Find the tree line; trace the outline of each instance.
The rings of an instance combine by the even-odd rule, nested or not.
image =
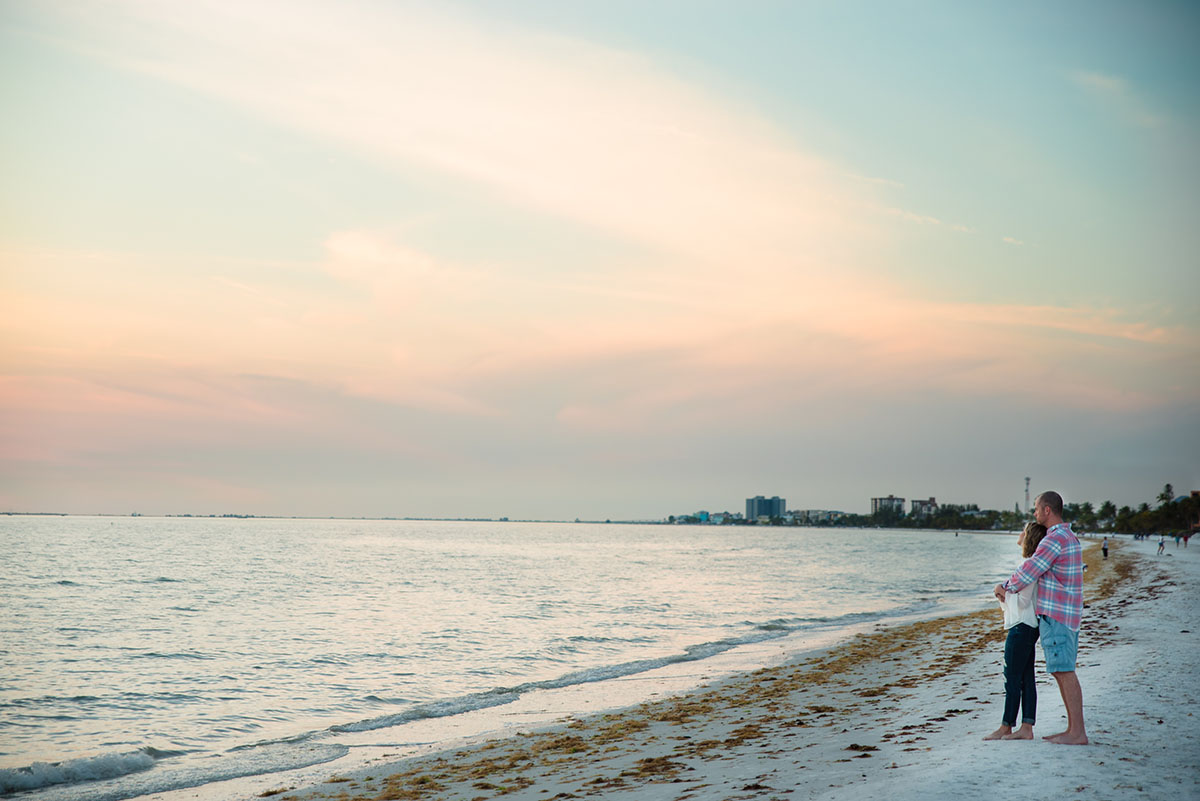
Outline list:
[[[1124,506],[1118,507],[1108,499],[1097,507],[1092,501],[1064,504],[1064,519],[1078,532],[1139,534],[1144,533],[1188,533],[1200,524],[1200,496],[1190,494],[1176,497],[1173,486],[1167,483],[1155,499],[1155,503],[1144,502],[1136,507]],[[885,509],[869,515],[844,515],[834,525],[865,527],[997,530],[1020,530],[1032,516],[1025,514],[1016,503],[1013,510],[982,510],[975,504],[960,505],[947,504],[939,506],[933,513],[915,516],[896,509]]]

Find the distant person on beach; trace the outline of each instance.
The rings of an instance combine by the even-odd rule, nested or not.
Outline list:
[[[1006,593],[1002,605],[1007,633],[1004,654],[1005,700],[1001,726],[983,740],[1016,739],[1031,740],[1036,719],[1035,646],[1039,636],[1038,620],[1036,615],[1037,581],[1033,581],[1018,593]],[[1033,555],[1047,531],[1044,525],[1030,521],[1018,537],[1018,544],[1022,549],[1022,557],[1027,560]],[[1021,713],[1021,727],[1015,731],[1018,709]]]
[[[1017,593],[1033,582],[1038,582],[1036,605],[1040,637],[1047,670],[1056,680],[1069,718],[1066,731],[1044,737],[1048,742],[1082,745],[1088,744],[1083,714],[1083,693],[1075,670],[1082,611],[1082,582],[1083,574],[1082,547],[1068,524],[1063,521],[1063,500],[1057,492],[1047,491],[1037,496],[1035,503],[1035,520],[1048,529],[1034,553],[1004,583],[996,585],[993,593],[1002,603],[1007,592]]]
[[[1108,541],[1107,537],[1104,537],[1102,543],[1102,548],[1103,558],[1106,559],[1108,558],[1108,549],[1109,551]]]
[[[1164,553],[1165,545],[1165,535],[1160,534],[1158,545],[1157,554],[1155,555],[1160,555]]]

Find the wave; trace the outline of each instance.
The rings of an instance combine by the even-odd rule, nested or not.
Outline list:
[[[625,637],[603,636],[576,635],[565,638],[564,642],[577,643],[604,644],[610,643],[627,644],[642,644],[654,642],[653,638],[645,636]]]
[[[36,762],[27,767],[0,769],[0,795],[52,786],[113,778],[148,770],[154,766],[157,758],[153,755],[154,749],[141,749],[135,751],[80,758],[61,762]]]
[[[216,757],[210,755],[198,760],[174,759],[187,756],[190,752],[163,750],[147,747],[131,752],[78,759],[60,763],[35,763],[27,768],[0,770],[0,795],[23,791],[22,801],[118,801],[244,777],[293,770],[332,761],[350,753],[346,745],[277,743],[233,749]]]
[[[853,625],[859,623],[915,614],[926,612],[939,606],[937,599],[922,598],[908,605],[881,611],[858,612],[829,617],[802,617],[778,618],[760,623],[745,620],[744,625],[749,625],[759,630],[784,634],[801,631],[816,629],[834,628]]]
[[[162,653],[154,651],[133,655],[133,658],[174,659],[209,660],[215,658],[210,655],[192,652],[168,653]]]
[[[746,634],[689,646],[680,653],[573,671],[552,679],[529,682],[416,705],[400,712],[330,727],[326,732],[339,733],[365,732],[397,726],[423,719],[446,717],[508,704],[533,691],[564,688],[584,684],[624,678],[679,663],[703,660],[736,648],[786,636],[798,631],[829,627],[838,627],[881,618],[906,615],[925,611],[937,605],[935,601],[921,601],[907,606],[880,612],[854,613],[831,618],[780,618],[760,624],[750,623],[752,630]]]
[[[364,720],[353,723],[331,726],[327,731],[335,733],[364,732],[401,725],[417,720],[450,716],[511,703],[519,698],[520,694],[512,690],[499,689],[416,705],[402,712]]]
[[[150,584],[173,583],[187,583],[189,579],[181,579],[164,576],[160,576],[153,578],[129,578],[119,582],[126,584]]]
[[[364,700],[371,703],[394,705],[399,705],[411,703],[411,699],[402,697],[384,697],[374,694],[365,696]]]

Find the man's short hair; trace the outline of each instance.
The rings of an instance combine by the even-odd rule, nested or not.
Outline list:
[[[1048,507],[1050,511],[1057,516],[1061,517],[1063,513],[1063,501],[1061,495],[1053,491],[1045,491],[1038,495],[1035,501],[1036,505],[1042,505]]]

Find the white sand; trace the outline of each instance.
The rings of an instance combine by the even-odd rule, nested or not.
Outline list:
[[[983,742],[979,739],[998,725],[1003,696],[1000,675],[1002,660],[997,653],[979,657],[964,670],[962,682],[942,682],[910,700],[914,710],[952,705],[969,689],[986,688],[993,703],[986,714],[952,719],[926,743],[932,749],[912,759],[888,754],[900,766],[883,776],[870,774],[858,784],[788,798],[850,799],[855,798],[923,799],[933,801],[991,796],[1036,799],[1200,799],[1200,654],[1200,548],[1175,549],[1172,542],[1165,557],[1155,557],[1156,542],[1122,541],[1124,553],[1136,552],[1148,567],[1138,584],[1086,609],[1078,674],[1084,693],[1085,719],[1091,744],[1083,747],[1056,745],[1040,741],[1040,737],[1066,729],[1065,711],[1053,679],[1045,674],[1039,657],[1038,740],[1027,742]]]
[[[1040,652],[1037,741],[982,742],[981,737],[997,727],[1004,698],[1001,671],[1003,639],[999,612],[885,630],[813,658],[734,677],[710,687],[609,715],[571,721],[542,732],[513,735],[453,752],[367,767],[336,781],[280,792],[274,798],[512,799],[623,798],[662,801],[752,799],[867,799],[942,801],[986,797],[1032,799],[1200,799],[1199,649],[1200,548],[1168,548],[1167,556],[1155,557],[1156,543],[1121,540],[1109,562],[1100,562],[1098,549],[1091,549],[1079,672],[1091,746],[1057,746],[1039,738],[1065,729],[1065,713],[1053,679],[1042,671]],[[1116,580],[1115,564],[1136,564],[1138,574],[1106,598],[1096,598],[1105,580]]]

